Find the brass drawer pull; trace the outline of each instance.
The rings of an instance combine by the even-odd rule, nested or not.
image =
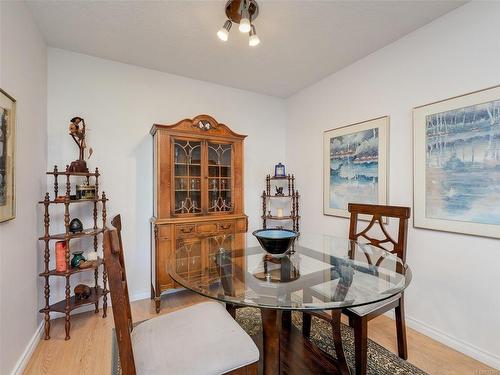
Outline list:
[[[220,224],[221,229],[226,230],[231,228],[232,224],[228,223],[230,224]]]
[[[194,227],[190,227],[188,228],[182,227],[180,230],[181,232],[185,234],[190,233],[193,231]]]

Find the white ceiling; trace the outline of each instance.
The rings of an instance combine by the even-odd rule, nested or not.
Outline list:
[[[48,45],[73,51],[193,78],[280,97],[286,97],[415,30],[464,3],[463,1],[273,1],[259,0],[260,12],[255,24],[262,43],[256,48],[248,47],[248,37],[233,26],[228,43],[220,42],[215,33],[225,21],[224,1],[41,1],[29,2],[34,18]]]

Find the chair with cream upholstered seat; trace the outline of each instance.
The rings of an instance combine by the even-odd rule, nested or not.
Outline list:
[[[151,375],[169,374],[184,375],[232,374],[251,375],[257,374],[258,368],[259,352],[257,346],[219,302],[200,303],[141,323],[133,327],[123,259],[121,237],[118,229],[104,231],[104,250],[105,264],[108,275],[122,375],[146,374]],[[120,222],[119,217],[112,220],[114,225]]]

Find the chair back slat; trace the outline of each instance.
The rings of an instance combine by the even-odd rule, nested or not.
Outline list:
[[[410,216],[410,207],[379,205],[359,204],[349,203],[348,210],[350,213],[350,220],[349,237],[351,240],[358,241],[360,237],[364,238],[372,245],[394,253],[406,263],[407,234],[408,228],[408,220]],[[398,219],[398,234],[396,240],[389,234],[383,222],[384,218],[394,218]],[[359,215],[363,215],[372,216],[369,224],[362,230],[358,232]],[[371,237],[368,232],[377,224],[384,237],[380,239]],[[388,249],[383,245],[392,243],[393,249]]]
[[[131,338],[132,322],[125,269],[123,265],[123,249],[118,229],[116,229],[105,229],[103,237],[104,259],[106,270],[108,275],[109,287],[111,296],[116,335],[120,357],[120,362],[123,375],[136,375]]]

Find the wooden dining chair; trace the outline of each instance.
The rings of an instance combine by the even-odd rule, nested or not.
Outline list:
[[[408,223],[410,215],[410,207],[360,204],[349,203],[348,208],[350,215],[349,239],[355,241],[372,245],[395,254],[406,263],[406,258]],[[390,298],[376,303],[357,307],[347,308],[342,311],[349,319],[349,324],[354,330],[355,362],[356,374],[365,375],[367,370],[367,337],[368,321],[395,308],[398,352],[400,358],[407,360],[407,346],[404,307],[404,296],[402,292]],[[383,224],[384,218],[393,218],[398,219],[398,232],[397,239],[393,239]],[[303,332],[305,336],[310,336],[311,315],[304,314]],[[368,217],[370,221],[364,229],[358,230],[359,215]],[[320,312],[312,315],[327,320],[331,319],[330,313]],[[379,230],[379,238],[370,237],[369,233],[372,229]],[[380,259],[367,259],[370,264],[377,265],[383,260],[382,256]]]
[[[120,249],[124,249],[123,248],[121,233],[122,226],[121,221],[121,215],[119,214],[112,218],[111,222],[112,226],[116,229],[119,242]],[[127,280],[126,274],[126,270],[124,258],[123,251],[118,252],[118,258],[123,275],[122,276],[123,280]],[[127,319],[132,322],[131,308],[126,309],[127,315]],[[128,300],[129,293],[128,292],[128,286],[126,282],[123,287]]]
[[[134,327],[132,322],[125,270],[123,266],[123,250],[120,232],[121,222],[119,217],[115,217],[112,223],[119,226],[115,229],[105,229],[104,234],[104,252],[105,266],[107,271],[121,367],[123,375],[147,374],[152,375],[168,374],[191,375],[221,374],[244,375],[256,375],[258,370],[259,351],[254,342],[230,315],[226,311],[222,305],[216,302],[199,303],[143,322]]]

